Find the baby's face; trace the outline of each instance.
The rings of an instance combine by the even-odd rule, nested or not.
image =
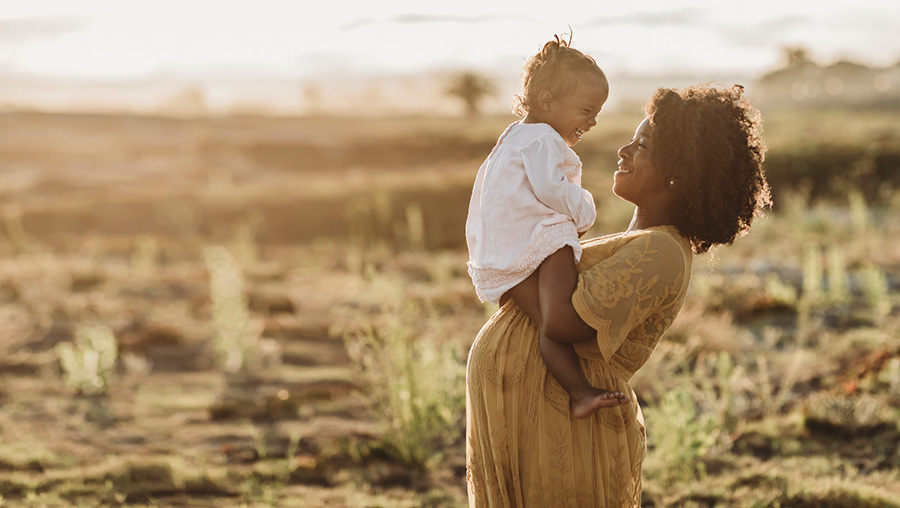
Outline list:
[[[569,146],[573,146],[597,123],[596,118],[608,97],[608,88],[595,83],[586,83],[581,85],[570,95],[563,97],[551,99],[545,109],[542,120],[553,127],[562,137]]]

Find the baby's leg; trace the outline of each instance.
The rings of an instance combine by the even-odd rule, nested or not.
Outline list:
[[[585,418],[604,407],[612,407],[627,402],[628,397],[620,392],[613,392],[597,388],[590,385],[581,368],[578,357],[572,345],[556,342],[542,333],[539,340],[540,350],[544,361],[549,371],[571,397],[574,415],[579,418]],[[547,278],[559,277],[561,275],[554,273],[554,268],[552,264],[544,263],[539,270],[539,284]]]
[[[535,271],[523,281],[503,295],[500,300],[501,307],[507,299],[512,298],[517,306],[530,318],[536,327],[540,329],[541,325],[538,289],[538,271]]]
[[[550,372],[570,396],[574,415],[578,418],[586,418],[601,408],[616,406],[629,400],[624,394],[596,388],[590,385],[582,370],[577,356],[572,345],[555,342],[542,333],[539,340],[540,349],[542,357]]]

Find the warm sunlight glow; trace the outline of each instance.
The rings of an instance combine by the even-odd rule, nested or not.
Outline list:
[[[320,102],[352,112],[396,98],[409,111],[427,110],[443,93],[436,83],[445,74],[466,69],[491,75],[500,89],[491,109],[507,111],[523,62],[555,34],[574,32],[574,45],[595,57],[609,76],[629,76],[659,85],[660,76],[680,76],[694,81],[721,80],[746,82],[776,67],[784,47],[803,45],[819,63],[847,59],[878,66],[893,65],[900,57],[900,39],[896,38],[893,20],[900,19],[900,4],[868,0],[855,1],[852,9],[820,2],[762,0],[749,8],[702,1],[645,0],[637,4],[583,0],[552,4],[535,0],[491,2],[464,0],[449,5],[407,0],[391,0],[353,4],[304,0],[230,1],[190,1],[37,0],[10,4],[0,11],[0,73],[4,78],[0,103],[57,108],[70,104],[147,104],[171,100],[181,105],[195,91],[192,101],[211,111],[225,111],[239,102],[251,109],[274,108],[286,113],[315,110],[312,97],[325,96]],[[611,87],[611,105],[628,93],[642,97],[648,92],[619,81]]]
[[[730,7],[711,7],[703,1],[673,3],[663,0],[647,0],[635,6],[581,0],[549,7],[541,1],[490,3],[469,0],[448,6],[402,0],[354,4],[351,10],[344,3],[277,0],[262,2],[161,1],[149,2],[84,1],[76,2],[41,0],[5,6],[0,21],[14,31],[3,35],[2,65],[16,71],[49,75],[96,77],[118,77],[174,72],[191,74],[241,72],[294,75],[331,71],[403,72],[455,66],[491,67],[499,62],[524,58],[548,36],[574,28],[577,43],[618,69],[637,72],[670,71],[681,68],[714,70],[759,69],[771,64],[780,45],[803,43],[830,54],[895,61],[900,48],[888,21],[900,15],[900,6],[871,1],[856,2],[852,11],[815,2],[768,2],[736,12]],[[837,30],[843,35],[838,39],[829,36]]]

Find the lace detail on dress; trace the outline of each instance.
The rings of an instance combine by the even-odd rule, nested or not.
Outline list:
[[[637,403],[633,401],[626,404],[613,408],[609,408],[598,411],[599,418],[602,425],[618,432],[621,432],[636,422],[636,411],[634,405]]]
[[[501,373],[493,361],[485,362],[483,371],[488,381],[495,386],[505,391],[513,384],[517,383],[522,377],[525,367],[525,359],[520,356],[517,360],[510,374],[505,374]]]
[[[550,405],[563,412],[568,412],[570,407],[570,397],[552,376],[548,375],[545,382],[543,392],[544,398]]]
[[[589,290],[591,296],[596,304],[607,309],[614,309],[623,298],[636,298],[635,307],[641,307],[645,308],[651,304],[655,295],[651,291],[658,282],[659,277],[655,275],[646,280],[642,277],[643,271],[640,265],[653,262],[652,256],[658,251],[649,249],[649,236],[643,250],[632,251],[630,257],[624,257],[620,262],[627,266],[594,273]]]

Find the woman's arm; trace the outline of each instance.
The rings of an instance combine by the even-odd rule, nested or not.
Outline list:
[[[574,254],[570,246],[566,246],[551,255],[543,261],[539,270],[540,277],[538,286],[539,296],[538,306],[540,313],[543,333],[549,338],[557,342],[566,343],[577,343],[596,339],[597,331],[585,323],[575,310],[572,301],[572,296],[577,286],[578,280],[578,272],[574,262]]]

